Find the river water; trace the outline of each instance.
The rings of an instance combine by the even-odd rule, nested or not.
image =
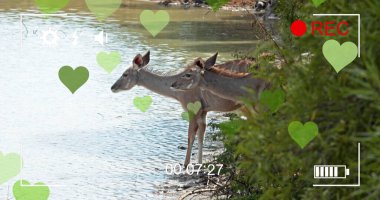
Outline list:
[[[1,0],[0,5],[0,92],[0,152],[6,153],[13,152],[20,154],[23,160],[23,168],[20,175],[0,186],[0,199],[5,199],[14,182],[21,178],[33,183],[42,182],[50,186],[50,199],[56,200],[131,199],[167,199],[156,190],[168,178],[164,171],[166,164],[183,163],[186,150],[178,150],[178,146],[187,146],[187,122],[181,119],[182,108],[176,101],[158,95],[141,87],[136,87],[124,93],[113,94],[110,90],[111,85],[131,63],[134,56],[149,49],[151,53],[150,66],[161,71],[176,70],[196,57],[206,57],[216,51],[220,52],[221,60],[230,59],[233,52],[253,49],[257,41],[250,25],[250,17],[240,12],[223,11],[216,13],[203,9],[163,8],[154,3],[130,1],[102,24],[87,10],[83,1],[71,1],[65,10],[58,13],[68,15],[43,17],[31,15],[40,13],[32,1],[10,0]],[[145,9],[167,9],[171,18],[169,25],[154,39],[139,23],[138,18],[140,12]],[[73,95],[58,79],[58,70],[65,65],[87,67],[90,73],[89,81]],[[122,62],[110,75],[96,64],[96,54],[101,51],[121,51]],[[149,95],[153,98],[153,103],[147,112],[143,113],[133,106],[133,97]],[[47,30],[55,31],[58,37],[56,45],[49,45],[43,42],[43,33]],[[108,39],[104,46],[94,41],[94,36],[100,33],[103,30]],[[75,32],[78,37],[77,43],[73,44]],[[206,141],[205,146],[212,146],[212,141]]]

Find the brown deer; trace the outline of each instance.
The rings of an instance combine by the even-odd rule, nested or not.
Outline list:
[[[191,152],[196,133],[198,136],[198,162],[202,164],[202,152],[204,135],[206,127],[206,118],[207,112],[212,111],[229,112],[238,109],[242,105],[234,101],[228,100],[197,87],[184,91],[180,91],[171,89],[171,84],[187,74],[187,68],[186,70],[175,75],[162,75],[154,73],[146,67],[150,60],[150,53],[149,51],[143,55],[137,54],[133,60],[132,64],[114,84],[111,88],[112,92],[117,92],[129,90],[136,86],[141,86],[161,95],[175,99],[182,105],[183,109],[187,111],[187,104],[199,101],[201,104],[201,108],[190,121],[188,127],[188,145],[184,165],[187,166],[190,161]],[[246,71],[251,64],[250,62],[246,61],[244,67],[242,64],[239,68],[235,67],[234,62],[230,62],[224,67],[241,71]],[[241,61],[235,61],[236,64]]]
[[[270,87],[270,83],[263,80],[264,79],[253,78],[250,73],[245,72],[233,71],[223,66],[226,64],[216,65],[215,64],[218,53],[217,53],[205,61],[198,59],[194,61],[193,66],[187,68],[182,76],[172,84],[172,88],[178,91],[184,91],[191,90],[195,88],[201,88],[221,97],[232,101],[241,103],[243,98],[251,97],[251,93],[254,91],[253,100],[257,101],[261,92],[265,89]]]

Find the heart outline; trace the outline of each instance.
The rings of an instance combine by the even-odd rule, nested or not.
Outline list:
[[[294,121],[288,124],[288,132],[291,137],[302,149],[314,139],[318,134],[318,128],[317,124],[311,121],[307,122],[304,124],[303,124],[299,121]]]
[[[19,154],[13,153],[3,154],[1,151],[0,153],[0,185],[1,185],[6,182],[15,177],[19,174],[22,168],[22,160]]]
[[[48,200],[50,194],[50,190],[48,186],[41,182],[36,183],[32,186],[28,181],[24,180],[18,180],[13,186],[13,194],[16,200]]]
[[[71,92],[73,94],[88,81],[89,77],[89,72],[87,68],[82,66],[80,66],[75,69],[74,69],[70,66],[62,66],[58,72],[59,78],[61,81]]]
[[[181,113],[181,117],[182,119],[187,121],[190,122],[196,115],[199,111],[201,109],[202,105],[200,101],[194,101],[196,102],[191,103],[193,102],[188,103],[187,106],[186,105],[188,111],[184,112]]]
[[[187,109],[193,113],[193,114],[197,114],[201,107],[202,106],[200,101],[196,101],[193,103],[191,102],[187,104]]]
[[[326,1],[327,0],[312,0],[312,4],[313,3],[315,7],[319,7],[320,5]]]
[[[111,52],[102,51],[97,54],[96,58],[98,65],[102,67],[106,72],[111,73],[121,62],[121,55],[119,51],[115,51]]]
[[[149,96],[145,96],[143,97],[135,97],[133,101],[134,106],[140,110],[140,111],[145,112],[149,109],[153,101],[151,97]]]
[[[53,1],[49,0],[35,0],[35,4],[38,6],[41,11],[42,12],[46,14],[51,14],[56,12],[67,6],[67,5],[69,2],[69,0],[57,0]]]
[[[168,12],[164,10],[160,10],[155,13],[151,10],[143,10],[140,14],[140,22],[147,31],[154,37],[155,37],[168,25],[170,20],[170,16]]]
[[[332,66],[337,73],[338,73],[348,65],[355,60],[358,55],[358,49],[355,43],[349,41],[342,44],[341,44],[337,41],[333,39],[329,40],[327,40],[323,45],[322,50],[323,54],[326,59]]]
[[[268,90],[266,90],[262,92],[259,99],[260,103],[261,104],[266,106],[270,109],[271,113],[273,113],[277,112],[277,111],[284,102],[285,100],[285,94],[283,90],[279,89],[277,90],[272,90],[274,91]]]
[[[122,0],[106,0],[108,1],[100,0],[85,0],[86,4],[88,8],[96,17],[98,21],[103,21],[110,16],[119,9],[122,3]],[[106,4],[104,3],[107,2]]]

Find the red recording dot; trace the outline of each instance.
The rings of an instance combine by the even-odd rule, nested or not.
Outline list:
[[[305,34],[307,30],[307,28],[306,23],[301,20],[297,20],[292,23],[290,28],[293,35],[297,36],[301,36]]]

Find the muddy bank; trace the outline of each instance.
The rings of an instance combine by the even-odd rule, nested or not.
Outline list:
[[[151,0],[151,2],[155,2],[161,5],[165,6],[170,7],[170,6],[183,7],[186,9],[193,7],[194,8],[206,8],[210,10],[211,10],[211,8],[207,3],[205,0],[195,0],[191,1],[187,0]],[[240,11],[249,11],[253,10],[253,8],[256,2],[255,0],[233,0],[231,1],[221,8],[221,10]]]
[[[157,187],[157,194],[166,199],[172,200],[177,199],[194,199],[198,200],[205,199],[217,199],[212,196],[218,185],[223,185],[224,182],[223,177],[215,175],[216,176],[208,176],[208,170],[200,170],[199,174],[195,173],[191,175],[187,174],[173,175],[166,175],[167,181],[158,186]],[[218,139],[214,139],[217,130],[213,130],[210,128],[208,128],[205,139],[204,143],[203,152],[203,164],[207,165],[215,160],[215,157],[219,155],[224,151],[224,147],[222,142]],[[217,123],[223,121],[228,120],[228,118],[224,117],[222,113],[218,113],[209,120],[213,123]],[[198,148],[197,149],[197,144],[194,144],[191,162],[192,164],[196,164]],[[186,152],[186,147],[179,146],[178,151]],[[166,174],[166,169],[156,169]],[[179,164],[183,167],[182,163],[177,163]]]

